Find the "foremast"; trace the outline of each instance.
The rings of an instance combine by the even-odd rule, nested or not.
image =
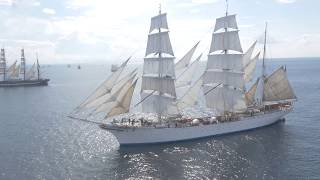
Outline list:
[[[0,73],[3,74],[3,81],[7,80],[6,79],[6,64],[5,49],[3,48],[1,48],[0,63]]]
[[[176,106],[173,105],[173,103],[176,99],[175,81],[174,56],[169,36],[169,31],[166,14],[161,12],[161,6],[159,10],[159,14],[151,19],[151,24],[149,32],[147,46],[144,61],[141,90],[142,112],[149,113],[156,113],[160,123],[162,116],[174,115],[178,114]]]
[[[206,69],[203,77],[204,91],[207,107],[215,110],[218,115],[226,115],[231,113],[242,112],[246,110],[246,106],[244,94],[244,74],[242,60],[243,56],[243,52],[240,41],[238,32],[239,32],[235,15],[229,15],[228,10],[228,1],[227,3],[225,16],[217,19],[212,38]]]
[[[26,59],[25,58],[24,49],[21,49],[21,63],[20,70],[20,74],[23,74],[23,80],[26,80]]]

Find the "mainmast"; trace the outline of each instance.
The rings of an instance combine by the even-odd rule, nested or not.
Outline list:
[[[264,41],[263,55],[262,70],[262,79],[261,77],[262,83],[262,97],[265,95],[263,95],[264,93],[264,87],[265,79],[267,75],[266,74],[266,68],[265,61],[266,53],[266,49],[267,33],[267,21],[265,25]],[[262,99],[263,101],[263,98]]]
[[[143,73],[142,77],[141,92],[142,111],[146,113],[153,113],[157,114],[159,122],[161,118],[164,114],[171,115],[178,114],[172,112],[172,109],[176,109],[171,107],[176,98],[175,83],[174,55],[171,44],[169,36],[169,31],[166,14],[161,12],[161,5],[159,8],[159,14],[156,16],[151,18],[151,24],[148,37],[148,41],[144,60]]]
[[[238,32],[239,31],[235,15],[229,15],[228,8],[228,1],[226,0],[226,11],[225,16],[216,19],[216,22],[209,51],[207,64],[203,79],[204,89],[207,107],[216,110],[217,115],[224,115],[230,113],[246,111],[246,107],[244,95],[244,84],[243,57],[243,53]]]
[[[39,81],[40,78],[40,67],[38,57],[38,53],[36,54],[37,58],[37,77]]]
[[[23,80],[27,79],[26,78],[26,62],[24,53],[24,49],[21,49],[21,67],[20,67],[22,70],[23,76]]]
[[[163,94],[161,91],[159,91],[159,95],[158,114],[157,112],[158,117],[158,121],[161,122],[161,121],[162,107],[161,109],[162,100],[161,98]],[[158,74],[159,80],[162,76],[161,70],[162,68],[162,64],[161,57],[162,59],[161,55],[162,57],[161,51],[157,52],[159,53],[159,61]],[[163,22],[160,22],[160,27],[159,25],[158,29],[159,35],[161,32],[161,23]],[[159,4],[159,17],[161,14],[161,4]],[[159,39],[159,47],[161,47],[161,35]],[[160,88],[158,89],[161,89],[162,84],[161,83],[159,84]]]
[[[5,54],[5,50],[3,47],[1,50],[0,64],[1,68],[0,66],[1,70],[0,68],[1,73],[3,73],[3,81],[7,80],[6,79],[6,61]]]

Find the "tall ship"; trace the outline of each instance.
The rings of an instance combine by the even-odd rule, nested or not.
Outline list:
[[[41,74],[39,61],[37,56],[36,62],[28,69],[27,70],[26,64],[26,60],[24,52],[24,49],[21,49],[21,59],[20,64],[17,65],[17,61],[15,61],[12,65],[7,68],[7,63],[5,53],[5,49],[3,48],[1,49],[0,62],[0,75],[2,76],[2,80],[0,80],[0,87],[6,87],[27,86],[44,86],[48,85],[49,79],[45,79],[41,78]]]
[[[125,69],[130,58],[126,61],[81,104],[77,107],[70,117],[76,119],[92,122],[95,118],[101,118],[107,123],[98,123],[100,127],[112,133],[117,139],[120,146],[146,144],[165,143],[190,140],[226,134],[244,131],[267,126],[283,120],[286,115],[293,110],[294,103],[297,99],[287,77],[287,71],[284,66],[279,68],[268,76],[265,62],[267,31],[267,26],[265,32],[265,38],[263,55],[262,71],[253,85],[247,90],[246,86],[252,81],[256,66],[260,53],[254,54],[256,42],[244,53],[241,46],[236,19],[236,15],[229,15],[227,10],[225,16],[217,18],[207,59],[205,70],[198,79],[192,80],[193,76],[198,73],[197,68],[201,55],[191,63],[190,61],[198,43],[179,61],[175,63],[175,56],[170,42],[167,15],[160,10],[159,14],[151,19],[151,24],[149,32],[146,51],[144,59],[142,76],[138,77],[136,70],[126,73]],[[133,104],[132,99],[135,90],[140,92],[140,101]],[[186,109],[197,109],[196,113],[192,115],[186,113]],[[203,97],[205,107],[201,108],[199,97]],[[141,81],[141,86],[136,89],[137,80]],[[183,87],[188,90],[178,90]]]

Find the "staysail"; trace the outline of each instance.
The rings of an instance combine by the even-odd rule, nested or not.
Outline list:
[[[193,86],[189,88],[186,92],[178,101],[178,107],[180,110],[185,108],[187,107],[191,107],[198,104],[198,98],[203,82],[202,78],[200,77],[195,83]]]
[[[257,80],[245,94],[245,95],[247,106],[253,105],[255,102],[255,94],[256,94],[259,81],[259,77]]]
[[[106,94],[110,93],[113,87],[117,81],[128,62],[131,58],[130,56],[119,68],[119,69],[110,75],[88,98],[81,104],[75,109],[77,110],[81,109],[84,107],[89,103]]]
[[[144,61],[141,89],[142,111],[146,113],[156,113],[160,121],[161,116],[171,115],[172,105],[176,98],[175,83],[174,55],[171,44],[169,36],[169,31],[167,22],[166,15],[161,13],[157,16],[151,18],[151,22],[150,33],[148,36],[148,41]]]
[[[96,108],[96,107],[100,106],[107,101],[108,101],[111,96],[120,89],[121,89],[123,85],[127,83],[130,79],[134,79],[135,78],[137,73],[137,69],[134,70],[122,78],[123,79],[118,80],[118,83],[116,83],[110,92],[103,95],[99,97],[94,100],[93,100],[85,105],[84,108],[88,109],[92,108]]]
[[[36,77],[36,65],[35,62],[26,74],[26,79],[31,80],[31,79],[35,79]]]
[[[135,78],[135,76],[133,76],[122,85],[116,92],[112,93],[110,97],[104,102],[101,104],[100,104],[94,108],[91,114],[103,113],[107,113],[113,109],[111,108],[114,108],[120,100],[126,94],[128,90],[132,85],[132,83]]]
[[[200,54],[198,58],[194,61],[192,63],[189,67],[178,76],[177,77],[176,82],[176,86],[177,88],[186,86],[190,86],[195,73],[199,66],[200,62],[200,61],[202,54]]]
[[[106,117],[106,118],[109,117],[122,114],[124,113],[128,113],[130,109],[130,106],[133,94],[137,81],[136,79],[135,82],[131,85],[120,99],[116,101],[115,105],[108,113]]]
[[[177,77],[181,75],[182,71],[183,73],[189,65],[195,51],[200,42],[199,40],[182,58],[175,64],[175,69],[177,76]]]
[[[205,96],[207,107],[215,110],[218,115],[222,115],[228,112],[240,112],[245,111],[247,107],[245,102],[244,87],[245,82],[244,79],[242,46],[241,45],[235,15],[229,15],[217,19],[215,29],[213,34],[205,72],[203,76],[204,92],[209,92]],[[233,51],[235,53],[229,53],[229,51]]]
[[[256,65],[260,55],[260,51],[254,58],[250,59],[250,60],[244,67],[244,78],[245,82],[248,82],[252,80],[256,67]]]

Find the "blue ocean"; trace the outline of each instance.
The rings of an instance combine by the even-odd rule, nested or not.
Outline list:
[[[286,121],[263,128],[250,131],[193,141],[170,144],[120,148],[115,138],[107,131],[101,129],[96,125],[70,119],[66,116],[93,91],[110,73],[110,66],[104,65],[82,65],[80,70],[74,65],[69,68],[65,65],[59,65],[43,66],[44,75],[50,78],[49,86],[41,87],[0,88],[0,180],[68,179],[197,179],[320,179],[320,58],[295,58],[293,59],[277,59],[268,61],[268,71],[271,71],[282,65],[286,65],[290,82],[298,98],[294,111],[286,117]]]

